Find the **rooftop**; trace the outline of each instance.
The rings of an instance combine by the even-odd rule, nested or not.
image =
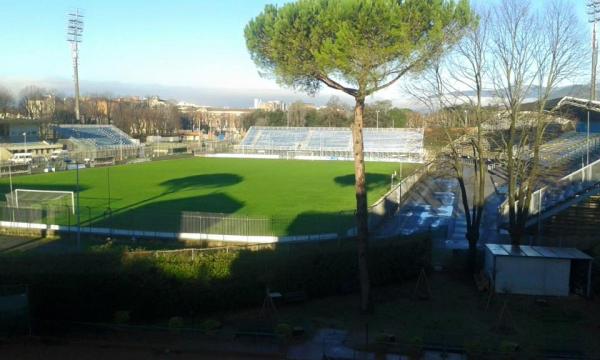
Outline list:
[[[575,248],[552,247],[538,246],[528,246],[524,245],[515,247],[511,245],[499,244],[485,244],[486,248],[495,256],[529,257],[562,259],[574,259],[591,260],[592,257]]]

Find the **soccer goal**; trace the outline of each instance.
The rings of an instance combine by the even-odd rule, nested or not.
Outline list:
[[[6,200],[8,205],[16,208],[25,207],[54,206],[69,206],[74,214],[75,210],[74,191],[68,191],[43,190],[25,189],[16,189],[11,192],[6,194]]]

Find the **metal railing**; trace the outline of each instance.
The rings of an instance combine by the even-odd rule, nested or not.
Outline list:
[[[268,217],[254,217],[229,214],[194,212],[184,211],[181,215],[181,232],[188,233],[215,234],[231,235],[250,236],[275,236],[272,224],[272,219]]]
[[[534,216],[545,211],[595,187],[600,183],[600,159],[592,163],[577,170],[562,178],[554,184],[548,185],[532,193],[531,200],[529,206],[529,216]],[[500,213],[502,217],[507,217],[509,212],[509,199],[506,199],[500,206]],[[515,207],[519,204],[515,201]]]
[[[426,165],[419,168],[410,175],[404,178],[398,183],[392,186],[391,190],[387,193],[371,206],[369,208],[369,227],[371,231],[380,226],[387,217],[392,215],[396,212],[415,184],[417,184],[433,167],[435,163],[431,162]]]

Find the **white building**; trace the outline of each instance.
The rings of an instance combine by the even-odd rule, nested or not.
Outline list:
[[[574,248],[545,247],[541,246],[518,246],[494,244],[486,244],[485,249],[485,261],[484,270],[490,280],[495,292],[504,293],[544,296],[567,296],[573,292],[587,296],[591,296],[591,280],[592,258],[579,250]]]
[[[287,109],[287,104],[284,102],[277,100],[266,101],[266,102],[261,99],[255,98],[254,101],[254,109],[258,109],[268,111],[286,111]]]

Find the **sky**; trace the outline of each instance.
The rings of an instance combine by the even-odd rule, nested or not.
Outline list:
[[[80,7],[85,15],[83,42],[80,49],[80,78],[92,81],[113,81],[188,86],[205,86],[229,88],[254,87],[276,87],[274,82],[261,79],[247,53],[243,36],[244,25],[254,16],[260,12],[268,1],[201,0],[169,1],[163,0],[141,1],[117,1],[113,0],[95,1],[30,1],[0,0],[0,41],[3,50],[0,56],[0,76],[39,78],[70,78],[72,71],[69,45],[66,41],[67,12]]]
[[[66,40],[67,13],[77,8],[83,9],[85,25],[80,52],[80,79],[84,82],[117,82],[125,84],[143,84],[229,90],[276,90],[280,88],[273,80],[260,77],[247,52],[243,35],[244,26],[269,3],[285,3],[277,0],[106,0],[99,1],[69,0],[0,0],[0,81],[19,81],[24,84],[46,79],[70,80],[72,76],[72,65],[69,45]],[[580,15],[585,19],[585,1],[573,1]],[[398,88],[385,91],[384,97],[398,96]]]

